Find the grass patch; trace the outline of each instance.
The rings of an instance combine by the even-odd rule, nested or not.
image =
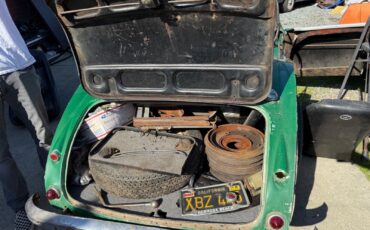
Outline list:
[[[358,165],[358,168],[359,166],[361,173],[362,171],[370,182],[370,161],[366,159],[363,158],[362,155],[363,144],[361,143],[356,149],[352,155],[352,159],[351,159],[354,164]]]

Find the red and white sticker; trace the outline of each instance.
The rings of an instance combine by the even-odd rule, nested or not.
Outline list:
[[[184,192],[183,194],[183,198],[187,198],[194,197],[195,193],[192,191],[188,191],[190,192]]]

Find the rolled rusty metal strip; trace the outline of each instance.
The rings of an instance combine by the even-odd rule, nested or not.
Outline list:
[[[232,180],[241,180],[246,176],[251,175],[262,169],[264,146],[264,134],[257,129],[250,126],[238,124],[227,124],[211,130],[207,134],[205,140],[207,158],[210,164],[211,173],[217,178],[226,182]]]
[[[252,158],[246,159],[244,159],[240,161],[235,163],[234,161],[236,160],[232,159],[232,160],[226,162],[221,159],[220,161],[220,157],[211,154],[207,156],[207,158],[210,164],[223,164],[219,166],[228,167],[229,166],[235,167],[236,165],[240,165],[245,166],[252,165],[256,163],[257,163],[263,159],[263,155],[262,154]]]
[[[214,171],[220,171],[217,169],[221,169],[224,172],[228,172],[229,174],[238,175],[248,175],[253,172],[255,168],[260,168],[260,167],[262,164],[263,160],[260,160],[252,164],[244,165],[229,165],[222,162],[216,162],[211,160],[209,163],[210,168]]]
[[[215,177],[221,181],[225,182],[236,181],[244,180],[245,178],[258,172],[262,170],[262,164],[251,171],[250,170],[250,174],[246,175],[237,175],[225,174],[225,173],[212,170],[211,169],[211,174]]]

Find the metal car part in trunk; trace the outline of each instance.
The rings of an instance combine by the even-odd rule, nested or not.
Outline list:
[[[253,198],[254,197],[260,195],[262,186],[263,184],[263,174],[262,170],[254,174],[249,176],[245,177],[243,182],[245,186],[251,194]]]
[[[215,129],[210,130],[207,134],[205,138],[206,152],[210,167],[211,173],[218,179],[224,182],[242,180],[247,176],[256,173],[262,169],[264,142],[264,136],[262,132],[250,126],[237,124],[230,124],[226,125],[222,125]]]
[[[109,100],[193,102],[239,104],[253,104],[263,101],[271,90],[272,78],[273,43],[276,26],[276,0],[256,1],[238,1],[228,0],[206,1],[170,1],[166,4],[145,8],[145,4],[135,1],[124,3],[129,5],[112,4],[85,0],[77,1],[58,1],[56,6],[58,14],[65,27],[78,64],[82,85],[92,96]]]
[[[90,171],[95,181],[104,191],[123,197],[134,199],[141,199],[157,197],[177,190],[188,184],[191,178],[199,169],[202,158],[202,147],[201,140],[197,139],[199,131],[189,131],[183,135],[179,135],[155,132],[145,133],[138,129],[130,127],[123,127],[123,130],[118,130],[112,133],[110,138],[100,143],[100,146],[95,147],[89,158]],[[128,153],[128,160],[130,161],[125,162],[125,157],[114,157],[114,153],[118,150],[122,156]],[[135,163],[135,156],[130,155],[136,151],[138,157]],[[145,153],[145,158],[139,155]],[[105,148],[109,149],[108,154]],[[165,139],[175,139],[175,141]],[[127,131],[131,133],[124,133]],[[176,145],[180,142],[180,145]]]
[[[156,117],[134,118],[133,121],[133,126],[138,127],[144,130],[149,129],[153,129],[157,130],[161,129],[182,128],[190,129],[201,128],[213,128],[216,124],[216,120],[215,116],[216,112],[210,112],[208,116],[203,115],[199,116],[193,116],[171,117]]]
[[[115,164],[124,167],[128,167],[157,172],[178,175],[182,175],[185,163],[191,153],[196,142],[193,138],[187,136],[158,132],[144,132],[139,129],[126,127],[126,128],[115,132],[104,144],[101,149],[95,150],[96,154],[92,153],[90,156],[90,163],[111,165]]]

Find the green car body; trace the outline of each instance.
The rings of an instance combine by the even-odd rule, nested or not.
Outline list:
[[[292,64],[279,56],[282,40],[279,35],[278,26],[277,4],[275,0],[238,2],[221,0],[216,3],[202,0],[180,1],[173,1],[169,4],[155,1],[145,1],[138,3],[103,5],[99,2],[97,7],[91,7],[91,1],[80,0],[81,5],[69,0],[59,0],[55,2],[58,15],[67,33],[77,64],[82,84],[75,92],[65,110],[57,128],[50,150],[45,172],[45,188],[50,204],[64,211],[64,215],[41,210],[37,205],[37,196],[31,197],[26,205],[26,212],[33,223],[65,229],[154,229],[161,228],[184,229],[287,229],[291,220],[294,204],[294,192],[297,166],[298,128],[296,86],[296,78]],[[241,220],[229,219],[227,224],[224,220],[228,215],[217,214],[213,215],[215,221],[210,221],[206,215],[199,219],[180,216],[163,218],[107,207],[91,193],[95,203],[76,198],[70,179],[74,153],[73,148],[79,132],[86,117],[94,108],[113,101],[148,106],[169,105],[182,106],[189,105],[220,110],[227,107],[242,108],[246,111],[258,111],[263,117],[264,143],[262,169],[263,178],[258,205],[250,209],[240,210],[248,212],[244,218],[238,211],[229,213]]]
[[[99,208],[92,208],[73,199],[67,192],[67,172],[69,159],[73,141],[84,118],[90,109],[105,101],[91,96],[80,86],[75,92],[63,114],[55,134],[49,154],[54,152],[60,154],[59,161],[48,160],[45,173],[45,190],[53,188],[60,192],[60,198],[50,201],[50,204],[64,210],[68,210],[76,215],[128,223],[134,225],[154,225],[158,227],[188,229],[224,228],[229,229],[266,229],[269,216],[276,214],[282,217],[285,223],[284,228],[288,228],[288,224],[291,219],[294,203],[294,192],[297,164],[297,114],[296,81],[292,65],[281,60],[274,60],[273,67],[273,89],[277,94],[279,98],[272,98],[250,107],[259,111],[264,117],[266,121],[266,129],[265,133],[266,139],[265,155],[263,165],[264,176],[261,197],[261,207],[260,214],[254,222],[246,224],[228,224],[196,223],[173,220],[160,220],[153,222],[150,217],[143,217],[111,211],[104,211]]]

